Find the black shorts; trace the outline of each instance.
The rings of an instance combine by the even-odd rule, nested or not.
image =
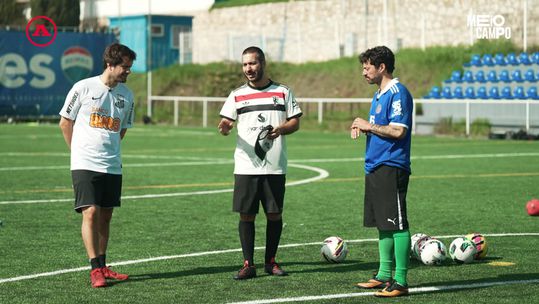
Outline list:
[[[94,205],[104,208],[109,208],[120,207],[121,203],[120,202],[122,183],[122,175],[103,173],[86,170],[72,170],[72,178],[75,197],[75,211],[82,212],[81,208]]]
[[[285,184],[286,180],[285,175],[239,175],[235,174],[235,179],[233,199],[233,211],[244,214],[253,215],[257,214],[259,210],[259,202],[261,202],[265,213],[282,213],[284,204]]]
[[[406,202],[406,197],[410,172],[399,168],[382,165],[373,172],[366,175],[365,180],[364,217],[364,226],[369,227],[376,227],[382,231],[392,231],[405,230],[409,228],[407,217]]]

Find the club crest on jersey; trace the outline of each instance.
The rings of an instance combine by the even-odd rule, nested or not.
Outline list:
[[[376,106],[375,113],[378,114],[380,113],[382,109],[382,105],[380,104],[379,104]]]
[[[118,108],[123,109],[125,105],[125,97],[123,97],[123,96],[119,94],[115,97],[118,99],[114,102],[114,106]]]
[[[272,99],[274,107],[278,105],[278,98],[277,96],[273,96]]]
[[[257,120],[262,123],[263,123],[267,120],[266,119],[262,114],[261,112],[257,117]]]

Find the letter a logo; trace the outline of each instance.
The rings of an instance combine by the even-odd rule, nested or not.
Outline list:
[[[43,24],[38,24],[37,26],[36,24],[36,29],[32,35],[33,36],[47,36],[47,37],[51,36],[51,34],[46,28]]]
[[[53,20],[46,16],[38,16],[33,18],[27,23],[26,30],[26,36],[29,42],[35,46],[40,47],[45,47],[49,45],[54,41],[56,37],[58,32],[57,27]],[[52,33],[47,29],[47,25],[50,30],[52,25],[53,31]]]

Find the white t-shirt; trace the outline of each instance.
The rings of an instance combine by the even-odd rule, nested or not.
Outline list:
[[[220,116],[237,122],[237,129],[238,135],[234,158],[235,162],[234,174],[255,175],[278,174],[286,174],[287,165],[286,136],[280,136],[273,140],[265,139],[258,140],[260,134],[264,128],[270,125],[276,127],[292,118],[301,116],[302,112],[291,89],[281,84],[270,81],[267,87],[261,88],[253,88],[246,84],[231,92],[221,110]]]
[[[120,130],[132,127],[134,118],[134,105],[132,92],[122,83],[118,83],[114,88],[107,87],[101,80],[99,76],[95,76],[77,82],[67,95],[65,103],[59,114],[64,117],[75,121],[71,145],[71,170],[88,170],[105,173],[122,174],[120,143]]]

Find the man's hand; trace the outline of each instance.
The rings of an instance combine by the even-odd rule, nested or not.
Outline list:
[[[361,132],[366,133],[370,132],[371,128],[371,124],[367,121],[361,118],[356,118],[353,122],[350,128],[351,129],[350,133],[352,139],[357,139],[360,135]]]
[[[230,134],[230,130],[233,128],[233,124],[234,122],[228,119],[224,118],[222,118],[218,126],[219,131],[222,135],[226,136]]]

